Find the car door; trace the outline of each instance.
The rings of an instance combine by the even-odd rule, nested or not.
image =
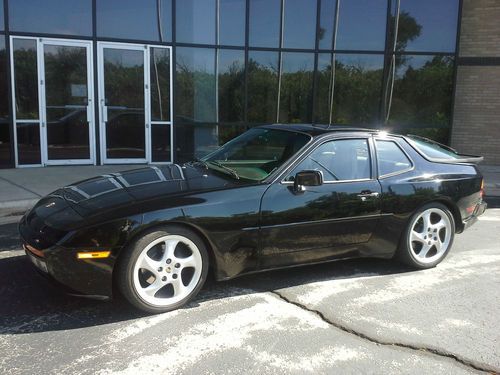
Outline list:
[[[380,218],[380,184],[376,178],[373,160],[373,144],[370,137],[345,137],[325,139],[292,166],[276,181],[271,185],[262,198],[261,209],[261,267],[266,268],[318,261],[357,254],[368,243]],[[296,174],[305,170],[319,170],[323,175],[323,183],[318,186],[308,186],[303,189],[296,189],[293,182]]]

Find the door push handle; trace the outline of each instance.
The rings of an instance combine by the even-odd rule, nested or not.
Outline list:
[[[108,107],[104,105],[102,105],[102,119],[104,123],[108,122]]]

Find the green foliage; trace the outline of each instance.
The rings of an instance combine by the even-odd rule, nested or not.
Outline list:
[[[194,66],[187,61],[178,56],[176,72],[176,115],[191,121],[212,122],[216,122],[216,102],[215,98],[216,82],[215,72],[199,66]]]
[[[344,124],[367,124],[377,122],[379,114],[380,97],[382,78],[382,69],[371,69],[358,65],[347,65],[337,61],[335,71],[335,80],[333,114],[333,123]]]
[[[400,65],[397,69],[398,74],[395,83],[389,124],[421,124],[426,127],[433,126],[449,126],[450,120],[451,105],[453,81],[453,58],[445,56],[435,56],[423,64],[420,68],[415,68],[411,65]]]
[[[247,69],[248,69],[248,121],[256,123],[275,122],[276,118],[278,90],[278,71],[277,66],[269,65],[265,65],[249,58]]]
[[[238,122],[243,121],[244,105],[244,96],[245,92],[244,87],[245,77],[244,66],[238,61],[234,61],[229,67],[227,71],[218,75],[219,115],[219,122]]]
[[[303,69],[292,73],[283,73],[282,76],[280,98],[280,106],[279,121],[283,123],[298,123],[311,122],[312,118],[312,92],[313,72],[308,70]]]

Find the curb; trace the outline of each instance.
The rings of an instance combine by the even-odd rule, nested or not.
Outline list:
[[[8,216],[14,213],[18,213],[23,212],[27,210],[34,206],[40,199],[26,199],[24,200],[20,200],[8,201],[0,202],[0,216]]]

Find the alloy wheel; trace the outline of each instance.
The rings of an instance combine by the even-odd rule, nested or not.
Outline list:
[[[180,235],[167,235],[154,240],[142,250],[134,266],[133,285],[137,293],[143,300],[151,305],[165,307],[179,302],[188,297],[196,287],[202,275],[202,258],[199,248],[189,239]]]
[[[446,212],[438,208],[429,208],[418,215],[414,220],[411,227],[411,232],[409,238],[409,247],[414,257],[418,262],[426,264],[435,262],[444,256],[450,245],[452,234],[452,224]]]

